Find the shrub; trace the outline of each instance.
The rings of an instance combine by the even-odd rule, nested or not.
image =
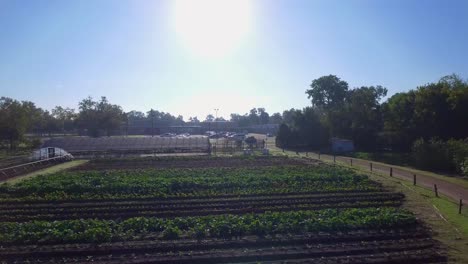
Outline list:
[[[446,142],[434,138],[429,141],[419,139],[414,142],[412,148],[412,156],[414,164],[417,168],[454,172],[465,174],[466,160],[468,156],[468,140],[456,140],[452,139]]]

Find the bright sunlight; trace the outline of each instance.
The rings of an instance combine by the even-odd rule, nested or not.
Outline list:
[[[251,15],[251,0],[176,0],[174,5],[175,15],[174,13],[176,31],[185,46],[196,54],[205,57],[222,57],[230,52],[239,45],[241,41],[249,30]]]

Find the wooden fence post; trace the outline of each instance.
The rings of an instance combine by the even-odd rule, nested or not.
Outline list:
[[[435,196],[438,197],[440,197],[438,195],[438,191],[437,186],[438,185],[434,184],[434,188]]]
[[[416,185],[416,174],[413,174],[413,185]]]
[[[370,171],[373,171],[373,167],[372,163],[368,163],[370,164]]]
[[[319,151],[318,156],[319,161],[320,159],[320,157],[321,155]]]
[[[390,169],[390,177],[393,177],[393,170],[391,166]]]
[[[306,157],[308,157],[308,152],[306,152]]]
[[[334,155],[333,160],[334,163],[336,163],[336,155]]]
[[[462,201],[462,199],[460,199],[459,202],[459,212],[457,213],[461,214],[462,210],[462,204],[463,206]]]
[[[350,166],[353,166],[353,161],[354,160],[350,159]]]

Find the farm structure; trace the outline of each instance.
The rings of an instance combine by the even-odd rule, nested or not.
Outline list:
[[[53,138],[46,141],[42,147],[58,147],[74,155],[83,155],[95,153],[98,154],[109,153],[114,154],[137,153],[170,153],[191,152],[195,153],[200,152],[205,153],[209,152],[210,147],[208,138],[201,136],[194,136],[181,138],[177,137],[161,137],[157,136],[153,137],[130,137],[117,136],[113,137],[102,137],[98,138],[86,137],[73,137]]]
[[[5,263],[189,263],[260,263],[442,263],[447,260],[444,252],[431,237],[430,232],[412,213],[399,207],[405,201],[402,194],[386,190],[380,185],[353,171],[320,163],[316,161],[276,157],[214,157],[157,157],[141,159],[109,159],[95,160],[75,170],[27,179],[13,184],[0,185],[0,258]]]
[[[331,141],[331,148],[333,153],[341,153],[350,152],[354,151],[354,143],[352,140],[337,138],[332,138]]]

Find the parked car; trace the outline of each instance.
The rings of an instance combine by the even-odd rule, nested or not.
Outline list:
[[[160,137],[173,137],[177,135],[173,133],[163,133],[165,134],[161,134]]]
[[[229,137],[231,139],[237,141],[243,141],[245,139],[246,135],[242,133],[237,133]]]

